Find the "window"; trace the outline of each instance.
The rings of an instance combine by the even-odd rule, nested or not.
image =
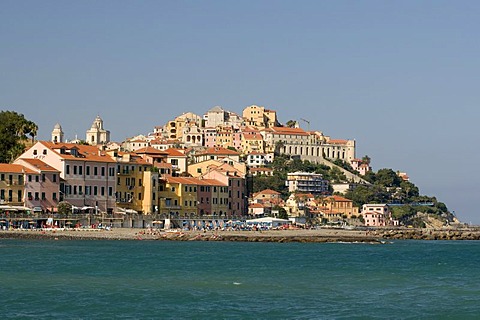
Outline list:
[[[73,186],[73,194],[76,195],[77,193],[77,186]]]
[[[22,191],[20,190],[18,190],[17,195],[17,201],[20,202],[22,201]]]
[[[105,176],[105,167],[101,167],[101,176]]]
[[[73,167],[73,174],[76,175],[77,173],[77,167],[75,164]]]
[[[117,180],[117,185],[120,185],[121,183],[121,178],[118,177]]]
[[[31,182],[32,182],[32,176],[30,175],[28,175],[28,181]]]
[[[202,173],[202,169],[201,168],[197,168],[197,173]]]
[[[46,177],[45,174],[42,174],[42,182],[45,182],[46,181]]]
[[[79,175],[82,175],[83,173],[83,168],[84,167],[80,166],[78,168]]]
[[[39,192],[35,192],[35,200],[39,200]]]
[[[138,200],[142,200],[142,193],[139,193],[138,196]]]
[[[108,195],[111,196],[113,195],[113,189],[114,188],[110,187],[108,189]]]
[[[57,200],[57,193],[54,192],[52,195],[52,200]]]
[[[86,175],[89,176],[90,174],[90,166],[86,166]]]
[[[97,176],[98,174],[98,168],[96,167],[94,167],[94,176]]]
[[[101,189],[101,196],[105,196],[105,187],[102,186]]]
[[[83,189],[82,191],[82,186],[78,186],[78,191],[79,195],[80,195],[84,194],[82,193]]]
[[[6,190],[2,189],[0,191],[0,198],[1,200],[5,200],[5,191]]]
[[[46,196],[45,192],[42,192],[41,196],[42,198],[42,200],[46,200]]]
[[[37,174],[35,177],[35,182],[39,182],[39,177]]]
[[[57,182],[57,175],[55,174],[53,174],[52,177],[53,182]]]
[[[48,154],[47,153],[47,149],[44,149],[43,152],[44,155]]]
[[[32,194],[31,192],[28,192],[27,195],[28,200],[32,200],[33,199]]]
[[[33,150],[33,155],[37,155],[37,150]]]
[[[96,196],[98,192],[98,188],[99,187],[95,186],[94,187],[93,195]]]
[[[70,174],[70,165],[66,165],[66,174]]]

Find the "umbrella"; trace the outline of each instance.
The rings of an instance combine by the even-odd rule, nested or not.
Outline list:
[[[66,222],[66,225],[71,225],[72,223],[73,222],[70,221]]]

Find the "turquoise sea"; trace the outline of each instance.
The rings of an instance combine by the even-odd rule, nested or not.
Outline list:
[[[480,242],[458,241],[395,241],[384,245],[336,243],[263,243],[207,242],[121,241],[106,241],[0,240],[0,314],[2,319],[225,319],[480,319]]]

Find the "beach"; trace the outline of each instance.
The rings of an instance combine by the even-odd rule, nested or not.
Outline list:
[[[21,239],[88,240],[154,240],[177,241],[232,241],[255,242],[356,242],[381,243],[389,239],[438,240],[480,240],[480,228],[451,229],[413,229],[409,228],[362,230],[335,229],[331,228],[283,230],[249,231],[225,231],[221,230],[209,231],[193,231],[129,228],[95,229],[69,228],[65,229],[21,229],[0,231],[0,238]]]

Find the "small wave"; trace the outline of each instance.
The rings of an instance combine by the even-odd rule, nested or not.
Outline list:
[[[241,283],[239,282],[233,282],[233,285],[241,285]]]

